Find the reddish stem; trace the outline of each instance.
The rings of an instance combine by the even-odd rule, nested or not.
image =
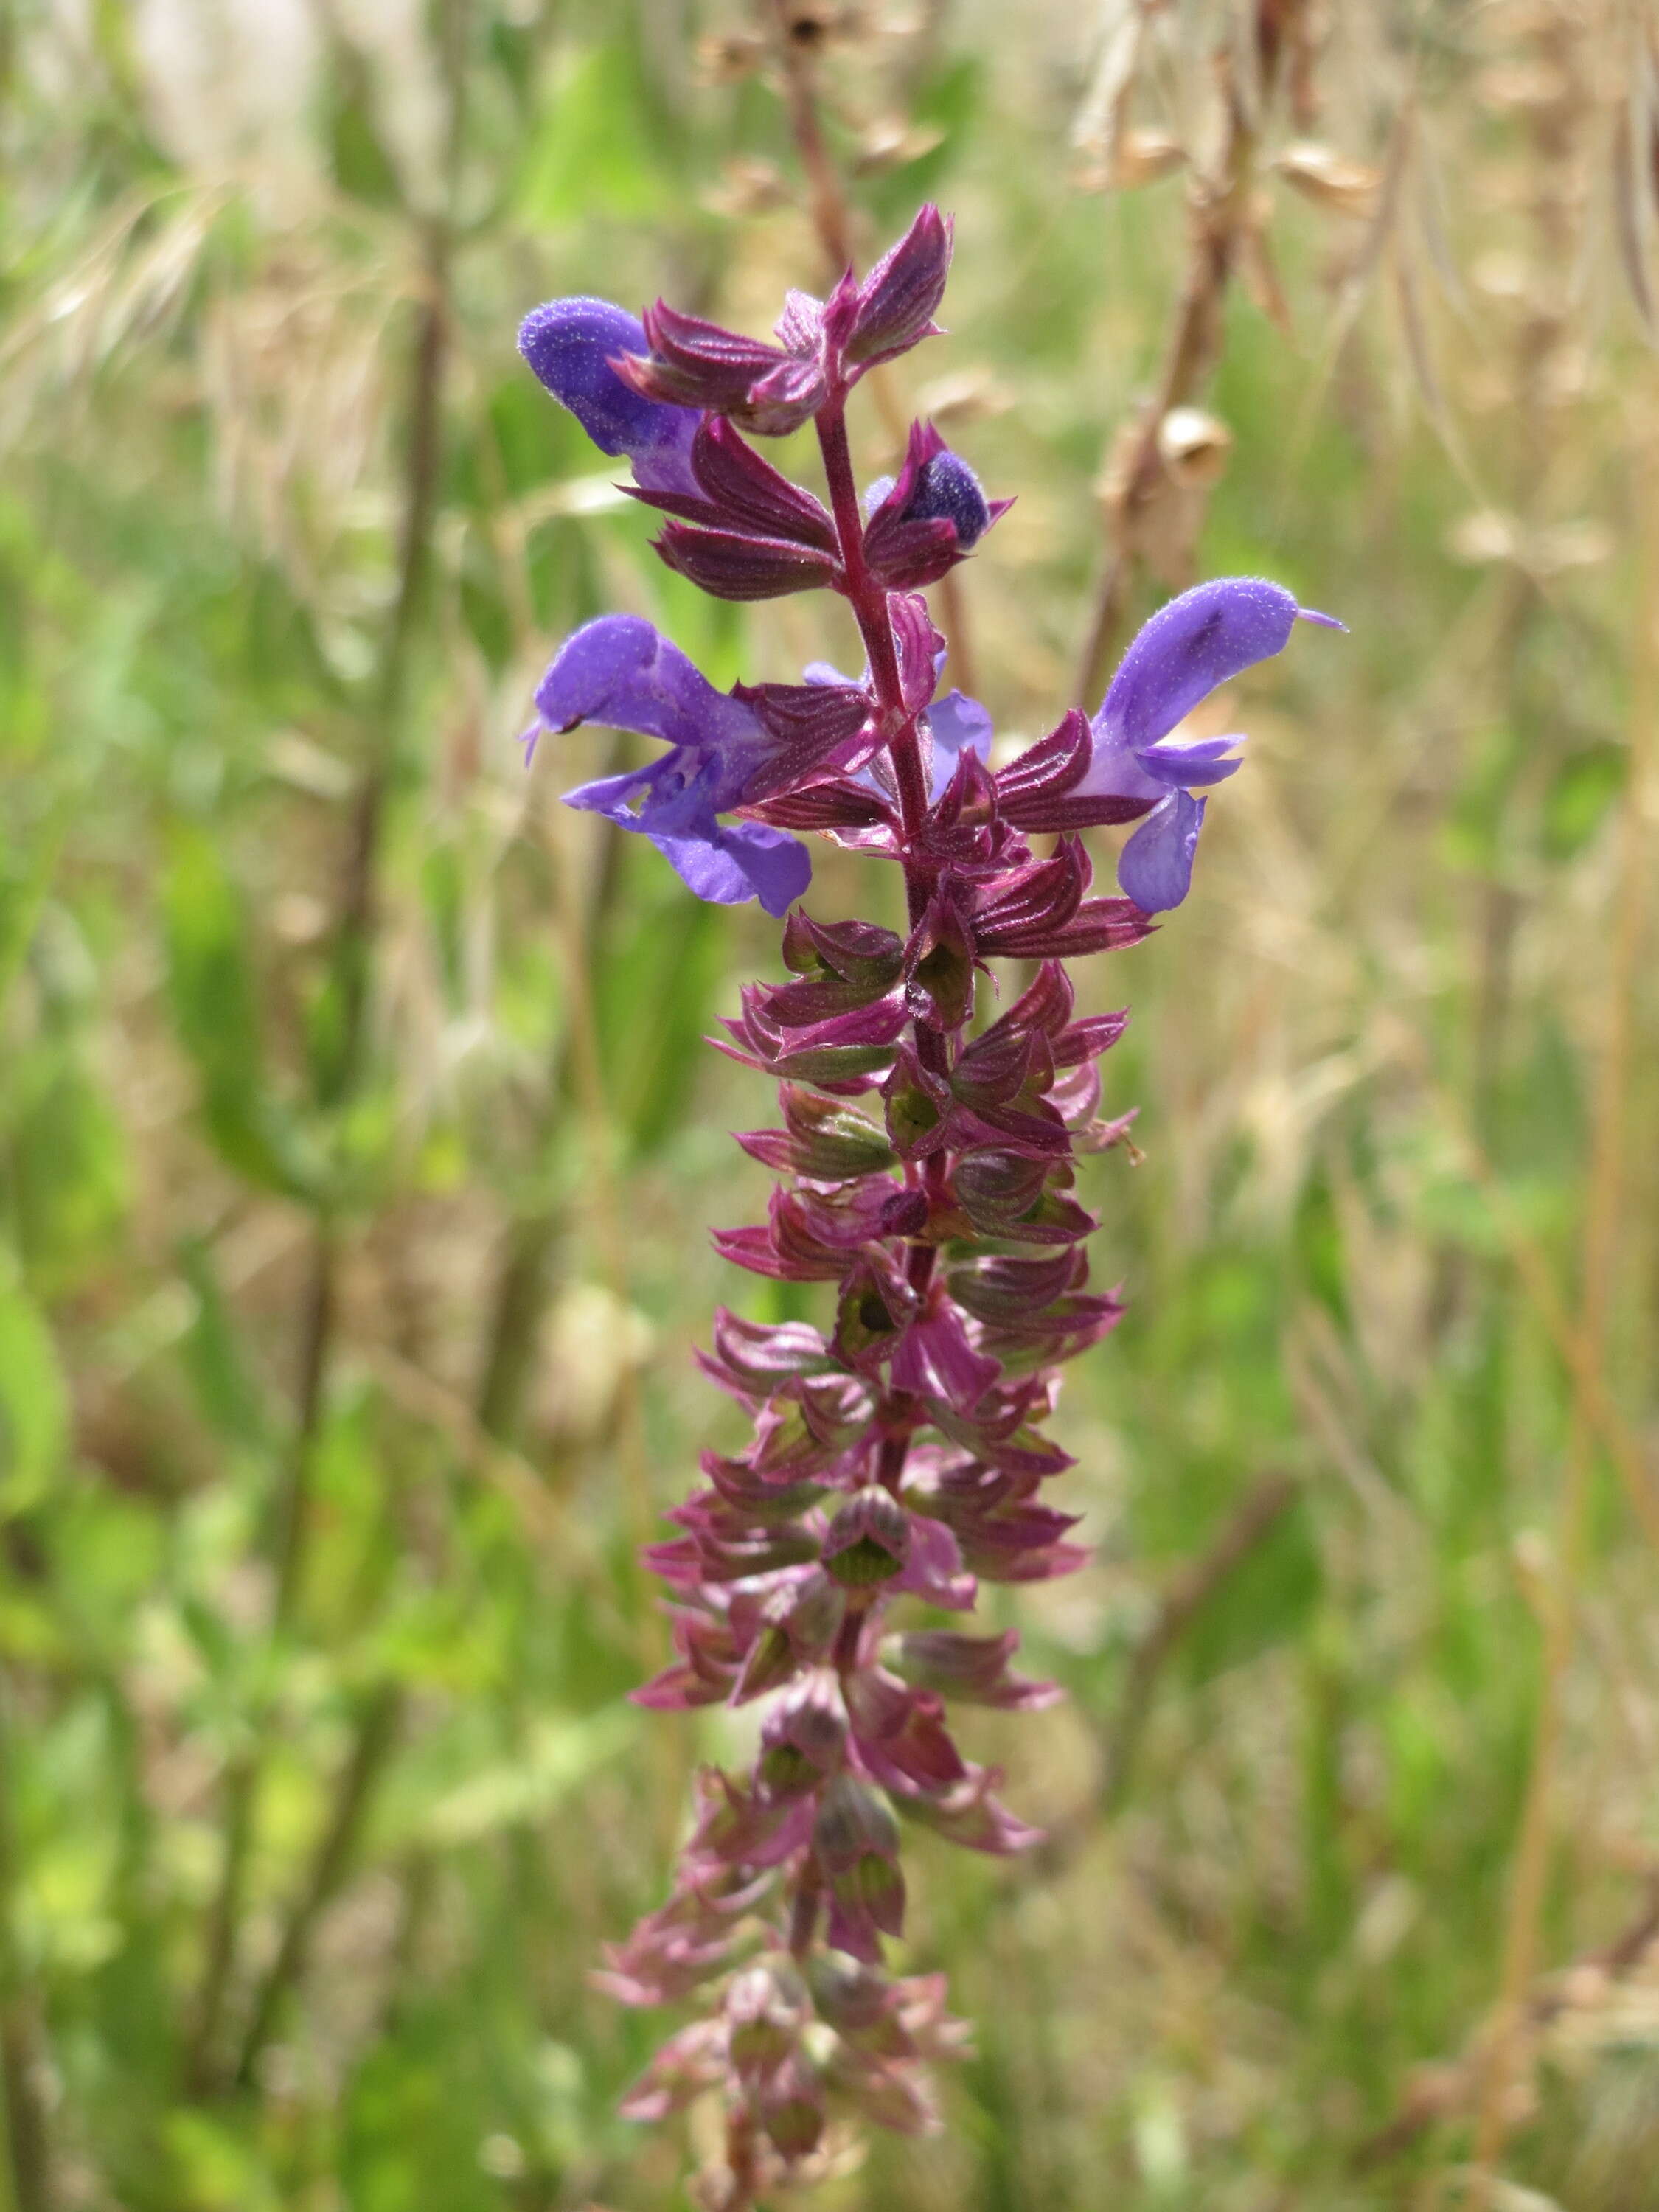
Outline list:
[[[935,871],[921,851],[928,798],[915,711],[906,705],[888,594],[865,558],[863,523],[845,420],[846,392],[841,389],[819,412],[817,426],[839,544],[844,591],[861,633],[898,798],[901,820],[900,848],[910,927],[919,926],[932,896]],[[949,1037],[939,1028],[916,1018],[911,1023],[918,1060],[930,1073],[948,1077],[952,1058]],[[884,1439],[877,1480],[897,1494],[914,1427],[904,1427]],[[930,1243],[914,1243],[907,1261],[907,1279],[915,1291],[925,1295],[934,1272],[937,1249]],[[923,1173],[931,1196],[942,1195],[949,1176],[949,1159],[938,1152],[927,1161]]]
[[[863,527],[845,422],[845,392],[833,398],[820,412],[817,424],[839,541],[845,590],[865,643],[883,734],[892,763],[900,805],[907,899],[912,927],[921,920],[932,889],[931,874],[917,852],[928,804],[915,713],[906,708],[886,591],[870,570],[864,552]]]

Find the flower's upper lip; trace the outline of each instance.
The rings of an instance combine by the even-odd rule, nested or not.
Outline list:
[[[518,334],[520,352],[540,382],[578,421],[600,451],[613,457],[629,456],[638,483],[663,491],[695,489],[690,452],[701,416],[700,411],[644,398],[629,388],[613,365],[617,359],[637,352],[647,344],[643,322],[611,301],[578,295],[546,303],[526,316]]]
[[[1204,817],[1204,801],[1191,794],[1233,775],[1239,765],[1237,735],[1183,739],[1175,735],[1188,714],[1223,683],[1283,648],[1297,618],[1340,628],[1334,618],[1301,609],[1290,592],[1265,579],[1227,577],[1200,585],[1173,599],[1152,617],[1130,644],[1092,722],[1093,757],[1078,793],[1152,802],[1151,811],[1125,846],[1119,866],[1120,884],[1146,911],[1161,910],[1184,897],[1190,877],[1193,848]]]
[[[1094,720],[1097,733],[1110,743],[1138,750],[1168,737],[1195,706],[1230,678],[1282,650],[1301,611],[1290,592],[1264,579],[1226,577],[1200,585],[1171,600],[1151,617],[1127,647]]]

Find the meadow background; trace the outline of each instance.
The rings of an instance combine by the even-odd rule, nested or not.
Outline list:
[[[763,1087],[699,1042],[776,949],[763,915],[697,907],[652,851],[556,804],[617,751],[602,732],[519,754],[535,677],[568,629],[608,606],[651,613],[722,684],[850,653],[831,610],[717,608],[655,562],[648,522],[515,357],[520,314],[560,291],[674,300],[763,328],[786,282],[819,285],[836,220],[865,259],[933,195],[957,216],[949,337],[912,356],[859,427],[866,474],[921,408],[1015,507],[939,610],[963,680],[1017,741],[1073,701],[1105,574],[1117,635],[1188,572],[1265,571],[1346,619],[1235,687],[1249,763],[1215,801],[1192,898],[1150,944],[1085,975],[1094,1005],[1135,1007],[1109,1077],[1142,1153],[1092,1163],[1101,1279],[1127,1285],[1129,1320],[1074,1371],[1060,1424],[1095,1563],[1075,1579],[992,1600],[1069,1703],[969,1734],[1054,1840],[1035,1870],[916,1847],[912,1960],[945,1966],[979,2034],[938,2144],[887,2142],[823,2192],[825,2212],[1340,2212],[1482,2202],[1511,2212],[1643,2212],[1659,2204],[1659,1169],[1654,921],[1659,565],[1654,48],[1635,1],[878,1],[10,0],[0,16],[0,2020],[5,2212],[642,2212],[678,2203],[685,2145],[613,2112],[664,2022],[617,2011],[584,1978],[660,1890],[691,1767],[724,1725],[643,1715],[625,1701],[665,1642],[634,1553],[731,1418],[689,1365],[715,1299],[787,1311],[715,1263],[705,1228],[750,1217],[763,1181],[724,1133],[765,1117]],[[1146,444],[1184,295],[1206,324],[1162,447]],[[832,854],[812,891],[826,917],[883,894]],[[1230,249],[1194,256],[1194,178]],[[815,198],[801,170],[801,100],[824,133]]]

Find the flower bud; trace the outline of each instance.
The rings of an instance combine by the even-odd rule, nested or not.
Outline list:
[[[942,297],[949,270],[952,241],[952,223],[930,203],[921,210],[907,233],[875,264],[860,288],[852,327],[844,344],[844,359],[862,368],[898,356],[935,331],[933,316]]]
[[[914,1294],[886,1271],[862,1261],[848,1278],[839,1302],[834,1341],[837,1352],[854,1366],[872,1375],[893,1350],[915,1305]]]
[[[903,520],[949,520],[955,527],[957,545],[965,551],[975,544],[992,523],[992,512],[978,478],[968,463],[947,447],[923,465],[915,486],[902,513]]]
[[[878,1486],[869,1486],[856,1492],[833,1518],[821,1549],[823,1566],[837,1582],[848,1588],[871,1588],[902,1572],[908,1550],[908,1519],[904,1509],[890,1493]]]
[[[743,1703],[791,1680],[801,1664],[823,1657],[832,1644],[845,1607],[842,1591],[823,1573],[815,1571],[810,1577],[769,1593],[757,1613],[753,1598],[734,1601],[731,1618],[740,1643],[745,1632],[750,1636],[744,1664],[732,1695],[732,1703]]]
[[[884,1796],[858,1778],[843,1772],[832,1778],[823,1796],[813,1830],[813,1844],[821,1863],[831,1875],[850,1873],[868,1856],[895,1863],[900,1845],[896,1820]]]
[[[804,2016],[805,1990],[793,1966],[777,1960],[751,1966],[734,1978],[725,2000],[730,2062],[741,2080],[752,2082],[776,2069],[794,2049]]]
[[[759,2100],[761,2118],[769,2140],[781,2156],[789,2160],[804,2158],[817,2148],[824,2124],[824,2097],[822,2081],[815,2067],[798,2049],[762,2085]]]
[[[866,1916],[881,1932],[896,1938],[902,1936],[907,1887],[898,1862],[871,1852],[860,1860],[849,1876],[833,1877],[832,1888],[843,1903],[854,1897]]]
[[[762,600],[826,586],[836,572],[830,556],[799,545],[670,521],[653,543],[663,562],[715,598],[742,603]]]
[[[896,1992],[893,1983],[881,1972],[836,1952],[818,1952],[808,1960],[807,1973],[814,2008],[818,2017],[843,2035],[866,2033],[894,2008]]]
[[[839,1765],[848,1735],[848,1722],[837,1676],[828,1668],[813,1668],[791,1686],[764,1724],[757,1775],[769,1796],[798,1796],[814,1788]]]
[[[905,969],[908,1002],[914,1016],[948,1032],[962,1028],[972,1012],[975,992],[975,943],[965,898],[954,875],[947,871],[907,946]]]
[[[937,1149],[944,1140],[945,1103],[940,1081],[923,1072],[911,1046],[901,1046],[893,1070],[881,1089],[889,1137],[895,1151],[904,1159],[917,1159]]]
[[[732,1693],[732,1703],[743,1704],[783,1685],[794,1674],[798,1662],[793,1646],[781,1625],[769,1620],[761,1628],[749,1649]]]

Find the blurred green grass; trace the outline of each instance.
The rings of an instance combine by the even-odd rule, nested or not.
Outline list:
[[[516,321],[538,300],[668,292],[740,319],[821,271],[775,98],[702,35],[744,28],[654,0],[356,9],[338,20],[191,1],[12,17],[0,67],[0,2044],[15,2212],[653,2207],[673,2201],[682,2151],[613,2115],[662,2024],[617,2012],[585,1982],[599,1948],[658,1895],[697,1733],[624,1702],[661,1642],[634,1548],[722,1431],[687,1356],[717,1298],[778,1312],[811,1293],[733,1285],[703,1234],[747,1215],[764,1180],[723,1133],[764,1111],[754,1082],[700,1044],[744,976],[775,959],[753,913],[697,908],[637,842],[560,811],[556,791],[611,757],[603,733],[544,746],[532,779],[514,744],[536,674],[568,629],[606,606],[650,611],[721,683],[846,658],[830,619],[786,601],[741,617],[697,599],[521,368]],[[1475,2100],[1414,2069],[1457,2057],[1490,2016],[1531,1752],[1570,1384],[1516,1239],[1541,1257],[1576,1315],[1593,1096],[1604,1048],[1653,377],[1585,172],[1606,134],[1601,93],[1553,168],[1521,66],[1563,65],[1551,40],[1571,9],[1338,12],[1318,131],[1377,159],[1414,70],[1462,289],[1428,310],[1432,383],[1395,258],[1434,296],[1419,228],[1352,280],[1353,230],[1269,180],[1291,336],[1240,293],[1212,402],[1236,441],[1202,538],[1209,572],[1264,569],[1348,620],[1352,635],[1241,686],[1250,762],[1218,805],[1189,904],[1151,945],[1085,981],[1135,1020],[1112,1058],[1140,1161],[1096,1163],[1099,1275],[1127,1285],[1128,1321],[1081,1366],[1064,1410],[1096,1564],[994,1615],[1070,1702],[1014,1731],[985,1718],[973,1744],[1069,1843],[1046,1877],[920,1852],[910,1948],[948,1969],[979,2051],[951,2085],[942,2144],[878,2144],[833,2208],[1347,2209],[1450,2201]],[[903,393],[1020,503],[965,574],[965,614],[981,694],[1010,732],[1039,734],[1067,702],[1100,550],[1093,480],[1157,362],[1182,260],[1183,185],[1074,190],[1066,136],[1086,89],[1090,44],[1075,10],[921,9],[830,55],[864,246],[935,193],[958,217],[950,338],[916,357]],[[1559,1761],[1541,1966],[1585,1960],[1638,1921],[1656,1853],[1654,1564],[1615,1483],[1598,1465]],[[1646,1953],[1563,1984],[1506,2158],[1514,2208],[1659,2206],[1659,1977]],[[1632,1024],[1608,1386],[1640,1444],[1656,1435],[1655,1015],[1650,911]],[[1297,1501],[1207,1591],[1149,1686],[1144,1730],[1109,1818],[1097,1806],[1160,1597],[1268,1479]],[[441,342],[423,574],[406,562],[422,331]],[[1178,114],[1200,103],[1213,23],[1186,26],[1161,91]],[[844,856],[819,866],[814,903],[830,915],[889,894]],[[1472,562],[1472,514],[1524,518],[1530,551]],[[1362,2148],[1437,2082],[1445,2115],[1367,2165]],[[851,122],[900,114],[899,155],[860,167]],[[371,896],[351,922],[364,793],[374,793]],[[1588,244],[1571,265],[1550,255],[1564,194]],[[301,1493],[299,1564],[274,1634],[278,1570]],[[1557,382],[1540,398],[1525,371],[1543,346]]]

